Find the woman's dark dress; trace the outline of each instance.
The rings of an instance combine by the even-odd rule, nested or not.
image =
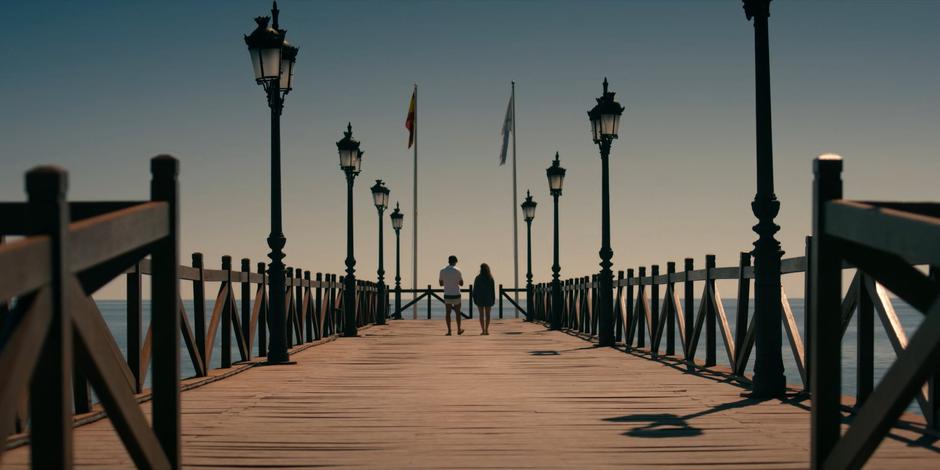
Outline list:
[[[477,275],[474,280],[473,285],[473,300],[476,305],[484,307],[492,307],[495,302],[495,290],[493,277],[485,278],[481,275]]]

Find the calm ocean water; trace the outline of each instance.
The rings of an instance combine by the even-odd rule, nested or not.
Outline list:
[[[854,318],[847,330],[842,343],[842,378],[843,394],[854,396],[856,387],[856,365],[857,327]],[[118,344],[126,356],[126,302],[122,300],[98,300],[97,304]],[[875,318],[875,354],[874,373],[877,384],[896,357],[876,313]],[[894,306],[909,339],[922,322],[923,315],[902,302],[893,299]],[[788,383],[799,385],[801,381],[784,332],[784,353],[783,360]],[[794,298],[790,300],[792,310],[800,330],[801,337],[805,338],[804,325],[804,299]],[[185,345],[181,344],[181,369],[183,378],[194,376],[194,369],[190,361]],[[724,299],[723,303],[729,323],[733,331],[736,314],[736,301]],[[216,368],[220,366],[220,335],[218,335],[212,356],[211,367]],[[443,305],[436,301],[431,306],[432,319],[442,320],[444,314]],[[728,365],[727,358],[719,331],[718,338],[718,364]],[[419,319],[427,319],[427,304],[422,299],[417,310]],[[143,307],[143,325],[149,325],[150,307],[149,302],[145,301]],[[504,318],[513,318],[513,308],[507,301],[504,305]],[[192,325],[193,301],[187,299],[184,303]],[[232,354],[233,361],[237,361],[239,357],[237,349],[233,343]],[[207,301],[206,311],[207,317],[212,311],[212,301]],[[747,370],[752,370],[755,355],[752,352]],[[921,412],[915,403],[907,408],[912,412]],[[477,326],[476,319],[477,313],[475,310],[470,331]],[[410,308],[402,315],[407,319],[411,318],[412,312]],[[498,315],[498,309],[494,306],[492,314],[495,319]],[[253,355],[257,353],[257,345],[252,345]],[[749,315],[753,315],[753,300],[750,309]],[[465,313],[468,304],[464,302]],[[676,347],[681,351],[681,345]]]

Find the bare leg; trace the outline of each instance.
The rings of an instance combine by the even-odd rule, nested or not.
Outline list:
[[[485,307],[485,325],[484,330],[486,335],[489,335],[488,330],[490,322],[491,310],[492,307]],[[481,317],[483,316],[482,314]]]
[[[479,317],[481,329],[481,335],[485,334],[486,333],[485,314],[485,307],[481,306],[478,306],[479,313]]]
[[[462,315],[461,312],[461,304],[457,304],[454,306],[456,322],[457,323],[458,335],[461,335],[464,331],[461,326]]]
[[[451,335],[451,305],[447,304],[445,304],[445,315],[447,330],[447,335]]]

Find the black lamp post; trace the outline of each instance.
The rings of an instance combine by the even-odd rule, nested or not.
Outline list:
[[[336,143],[340,160],[340,166],[346,175],[347,185],[347,240],[346,275],[344,279],[344,304],[343,308],[345,317],[344,336],[352,337],[357,335],[356,312],[356,288],[354,246],[353,202],[353,185],[355,177],[360,173],[361,163],[363,152],[359,149],[360,143],[352,138],[352,132],[351,123],[349,123],[342,139]]]
[[[755,38],[756,135],[757,185],[756,195],[751,205],[758,222],[752,229],[759,235],[754,244],[755,311],[755,342],[756,350],[752,397],[757,398],[772,398],[784,395],[786,385],[782,360],[781,305],[781,260],[783,253],[779,242],[773,237],[780,227],[773,221],[779,210],[779,203],[774,192],[770,84],[768,19],[770,0],[743,0],[747,20],[753,19]]]
[[[395,232],[396,240],[396,261],[395,284],[395,313],[393,318],[400,320],[401,318],[401,303],[400,250],[400,231],[403,226],[404,215],[400,211],[399,205],[396,201],[396,207],[390,216],[393,228]]]
[[[267,358],[267,363],[285,363],[289,361],[286,342],[285,274],[283,260],[285,256],[283,251],[286,241],[282,228],[280,152],[280,117],[283,107],[284,99],[292,88],[293,71],[298,49],[288,44],[285,40],[286,30],[278,29],[278,9],[275,1],[272,8],[272,17],[259,17],[255,19],[258,27],[249,35],[245,36],[245,41],[249,49],[256,81],[265,90],[271,114],[271,227],[267,242],[271,251],[268,255],[271,261],[268,269],[271,313],[268,317],[270,340]],[[268,24],[273,18],[273,25]]]
[[[379,325],[385,324],[387,300],[386,290],[384,280],[384,238],[383,234],[384,222],[383,217],[386,207],[387,209],[390,190],[384,184],[382,180],[376,180],[376,184],[371,187],[374,203],[377,209],[379,222],[378,229],[378,265],[377,274],[378,280],[377,285],[379,302],[377,309],[375,323]]]
[[[551,296],[550,328],[554,330],[561,329],[561,325],[562,297],[560,279],[559,248],[559,198],[562,193],[563,182],[566,174],[566,169],[560,166],[560,162],[558,152],[556,152],[555,159],[552,164],[546,171],[549,183],[550,193],[553,197],[554,217],[553,258],[552,273]]]
[[[534,317],[534,308],[532,276],[532,256],[531,225],[534,218],[537,204],[533,199],[529,191],[527,191],[527,195],[524,201],[521,205],[523,212],[524,219],[527,225],[527,261],[526,284],[526,296],[527,316],[526,321],[531,321]]]
[[[624,107],[614,100],[615,92],[609,92],[606,77],[603,83],[603,93],[601,97],[596,99],[597,103],[588,113],[591,123],[594,142],[599,146],[602,165],[602,239],[601,248],[599,253],[601,260],[600,264],[601,268],[598,279],[598,323],[598,346],[610,346],[614,345],[612,303],[612,288],[613,274],[611,269],[613,252],[610,245],[609,171],[608,161],[612,140],[617,138],[619,123]]]

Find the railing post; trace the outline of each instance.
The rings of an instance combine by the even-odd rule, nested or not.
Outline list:
[[[242,336],[245,342],[246,355],[246,359],[250,360],[252,356],[251,331],[251,323],[252,303],[251,305],[250,259],[246,258],[241,258],[241,267],[239,277],[244,276],[244,280],[241,283],[241,293],[240,297],[241,303],[241,318]]]
[[[670,260],[667,264],[667,288],[666,293],[671,297],[663,299],[665,303],[664,307],[666,311],[666,323],[665,327],[666,343],[666,355],[671,356],[675,355],[675,317],[677,313],[673,307],[672,297],[675,293],[675,286],[672,277],[675,273],[676,269],[676,263]]]
[[[204,269],[203,253],[195,252],[191,254],[192,262],[192,267],[198,271],[198,279],[193,281],[192,285],[194,302],[194,339],[198,351],[202,360],[205,365],[202,376],[209,370],[209,365],[205,364],[206,356],[205,294]]]
[[[294,324],[291,312],[293,305],[290,300],[293,296],[293,275],[294,271],[292,266],[288,266],[284,268],[284,299],[282,299],[284,307],[284,317],[283,321],[285,338],[285,345],[288,350],[294,346],[293,340],[294,334],[293,328]]]
[[[469,284],[468,286],[469,308],[469,318],[472,319],[473,317],[473,309],[474,305],[473,294],[473,284]]]
[[[651,294],[650,302],[651,320],[650,328],[652,333],[650,340],[650,348],[652,357],[655,358],[659,355],[659,349],[660,341],[658,337],[659,325],[659,319],[658,315],[660,310],[659,288],[655,278],[659,275],[659,267],[658,263],[651,266]]]
[[[257,272],[261,277],[261,287],[260,291],[261,299],[256,299],[256,302],[261,302],[259,316],[257,320],[258,348],[258,356],[263,357],[267,355],[267,319],[268,315],[267,294],[267,290],[268,286],[267,282],[266,267],[264,262],[257,262]]]
[[[638,269],[638,279],[637,302],[641,305],[641,309],[636,312],[636,340],[637,348],[641,348],[645,347],[645,312],[642,306],[644,302],[646,293],[645,288],[643,284],[643,280],[646,276],[646,267],[641,265]]]
[[[231,347],[232,317],[234,305],[233,293],[231,288],[233,279],[232,275],[231,256],[225,254],[221,259],[221,268],[225,272],[226,280],[223,287],[225,290],[221,322],[221,368],[231,368]]]
[[[705,283],[706,286],[705,293],[700,301],[705,302],[705,320],[706,348],[705,367],[716,366],[717,360],[716,313],[711,305],[714,282],[711,271],[716,267],[716,259],[714,254],[706,254]]]
[[[861,408],[871,393],[874,387],[874,306],[871,298],[865,288],[867,275],[859,272],[859,288],[857,292],[857,309],[856,314],[857,336],[857,352],[856,356],[857,378],[856,409]]]
[[[128,273],[126,277],[127,310],[126,329],[127,362],[130,369],[135,378],[135,393],[140,393],[143,388],[143,377],[141,369],[141,345],[142,323],[142,277],[139,262],[134,267],[133,272]]]
[[[835,241],[827,234],[826,217],[826,207],[829,201],[842,198],[841,157],[823,156],[814,160],[813,211],[813,235],[811,269],[811,340],[810,346],[812,359],[810,389],[812,401],[811,410],[811,464],[814,469],[821,468],[840,438],[841,415],[841,342],[833,340],[841,336],[841,283],[841,261]]]
[[[432,286],[429,284],[427,287],[427,319],[431,320],[432,316]]]
[[[31,463],[36,468],[71,468],[73,457],[72,417],[73,409],[72,395],[73,345],[72,324],[66,304],[65,291],[66,278],[71,275],[68,265],[68,225],[70,221],[69,205],[66,201],[67,173],[58,167],[45,166],[32,169],[25,175],[33,233],[47,235],[51,238],[50,249],[50,320],[32,377],[29,402],[30,410],[31,434],[37,437],[31,441]]]
[[[315,292],[314,321],[314,327],[315,339],[320,341],[324,336],[325,314],[323,306],[323,274],[319,272],[315,274],[316,288]]]
[[[623,319],[624,313],[622,309],[622,302],[624,271],[622,270],[618,270],[616,284],[616,293],[614,297],[614,302],[615,304],[613,310],[615,316],[614,321],[614,338],[615,342],[621,342],[623,337]]]
[[[635,301],[633,287],[629,284],[634,281],[634,268],[628,268],[626,278],[626,315],[625,336],[624,341],[627,350],[631,350],[633,345],[633,330],[635,322],[635,318],[634,301]]]
[[[734,360],[735,368],[743,372],[746,368],[746,364],[739,364],[739,358],[742,359],[748,355],[744,352],[746,336],[748,327],[750,281],[745,275],[745,269],[751,265],[751,256],[749,252],[741,252],[739,260],[738,288],[737,293],[737,304],[735,314],[735,327],[734,342],[735,346],[734,350],[737,357]]]
[[[811,390],[811,385],[812,375],[811,370],[813,363],[812,357],[813,351],[811,346],[812,336],[812,323],[810,314],[812,302],[811,296],[812,292],[811,262],[812,256],[812,236],[805,236],[805,264],[804,289],[804,366],[806,377],[806,390]]]
[[[308,269],[303,272],[304,285],[304,292],[311,292],[309,296],[305,295],[308,302],[308,308],[303,310],[302,315],[305,320],[306,342],[311,342],[315,340],[314,329],[314,317],[317,309],[315,304],[310,306],[309,304],[316,301],[312,293],[311,273]]]
[[[694,356],[690,350],[695,327],[695,323],[694,316],[695,312],[694,291],[694,281],[690,280],[690,275],[694,268],[694,258],[684,258],[684,265],[685,276],[684,287],[684,310],[685,336],[683,339],[685,347],[684,353],[686,357],[685,358],[690,368],[694,366]]]
[[[180,324],[178,311],[179,291],[178,269],[179,261],[178,165],[178,161],[173,157],[162,155],[151,160],[152,177],[151,188],[151,198],[156,201],[164,201],[169,205],[168,216],[169,235],[155,243],[152,252],[152,310],[151,322],[152,328],[152,391],[153,429],[172,467],[177,469],[181,464],[179,383],[180,379],[180,361],[179,348]]]
[[[294,333],[297,344],[302,344],[304,336],[303,324],[302,319],[304,315],[303,308],[303,273],[301,268],[295,268],[293,273],[294,297],[294,314],[291,322],[295,328]]]
[[[503,285],[499,283],[498,294],[498,318],[503,320]]]
[[[927,426],[934,430],[940,429],[940,370],[936,370],[928,379],[927,386],[927,411],[926,416]],[[935,282],[940,281],[940,266],[932,264],[929,268],[929,277]]]

